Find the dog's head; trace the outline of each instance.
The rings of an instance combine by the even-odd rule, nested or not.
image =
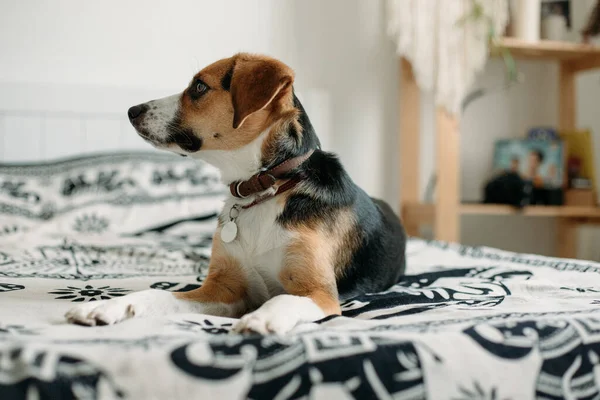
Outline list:
[[[188,86],[182,93],[131,107],[128,111],[129,118],[139,135],[156,147],[183,154],[201,153],[205,150],[236,150],[252,142],[268,127],[276,122],[293,108],[293,89],[294,73],[290,68],[281,62],[268,57],[242,53],[229,58],[218,61],[208,66],[195,75]]]

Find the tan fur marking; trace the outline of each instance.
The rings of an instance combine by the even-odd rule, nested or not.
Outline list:
[[[333,248],[329,244],[323,232],[306,228],[299,228],[298,235],[287,248],[283,269],[280,273],[279,278],[284,288],[288,293],[293,295],[309,297],[323,310],[326,315],[341,314],[341,310],[338,299],[333,262]]]
[[[212,252],[208,275],[201,287],[197,289],[187,292],[175,293],[175,296],[181,299],[203,302],[231,304],[245,300],[248,288],[247,282],[245,276],[239,263],[226,253],[222,245],[219,233],[214,234]]]
[[[352,211],[348,210],[340,211],[335,223],[329,227],[332,230],[328,236],[332,241],[332,245],[335,249],[334,267],[336,276],[338,278],[344,275],[345,268],[349,265],[353,255],[359,246],[362,239],[356,222],[355,215]]]
[[[326,315],[341,315],[341,309],[337,295],[332,295],[327,292],[313,291],[308,297],[312,299],[324,312]]]
[[[315,218],[304,222],[303,226],[299,227],[295,226],[286,226],[287,229],[294,230],[301,232],[305,230],[321,232],[331,257],[330,262],[337,278],[344,276],[345,269],[349,264],[353,255],[361,243],[362,239],[360,232],[357,225],[354,212],[348,208],[337,212],[335,219],[335,224],[325,224],[322,220]],[[300,186],[293,190],[282,194],[277,197],[277,202],[284,207],[290,197],[299,192],[310,195],[310,191],[305,187]]]

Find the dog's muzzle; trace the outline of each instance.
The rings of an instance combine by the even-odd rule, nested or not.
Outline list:
[[[131,123],[139,135],[146,140],[153,142],[156,142],[156,138],[152,137],[152,135],[148,132],[147,128],[144,123],[144,117],[149,109],[149,106],[146,104],[141,104],[130,107],[127,112],[128,117]]]
[[[141,105],[136,105],[129,108],[127,113],[129,118],[130,122],[134,125],[141,120],[141,118],[149,108],[146,104],[139,104]]]

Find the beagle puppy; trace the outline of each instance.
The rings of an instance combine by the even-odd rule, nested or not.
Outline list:
[[[354,184],[335,155],[321,150],[319,140],[302,105],[293,92],[294,72],[284,63],[268,57],[242,53],[214,63],[200,71],[182,93],[131,107],[127,113],[139,136],[157,148],[203,160],[217,167],[230,189],[214,235],[208,274],[202,286],[192,291],[176,293],[156,289],[141,291],[118,298],[79,305],[67,312],[66,319],[73,323],[93,326],[113,324],[134,317],[170,315],[176,313],[200,313],[241,319],[234,327],[234,332],[286,333],[299,324],[341,314],[340,302],[360,294],[383,291],[396,283],[404,272],[406,236],[399,219],[385,202],[370,197]]]

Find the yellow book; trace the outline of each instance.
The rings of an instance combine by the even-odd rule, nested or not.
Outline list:
[[[568,157],[578,157],[581,161],[581,168],[580,173],[581,177],[589,179],[595,192],[596,192],[596,183],[592,135],[590,130],[575,130],[571,131],[561,131],[560,134],[561,139],[565,142],[568,155]]]

